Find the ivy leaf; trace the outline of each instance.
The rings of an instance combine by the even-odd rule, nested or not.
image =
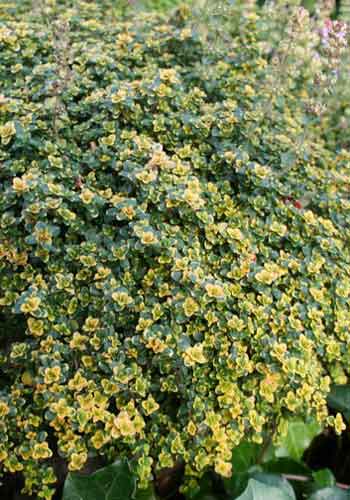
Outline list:
[[[248,470],[255,466],[259,458],[261,450],[261,445],[245,441],[243,442],[233,450],[232,457],[232,462],[233,474],[231,478],[224,481],[225,486],[227,491],[235,498],[244,492],[250,477]]]
[[[295,500],[295,494],[293,488],[287,479],[280,475],[276,474],[262,473],[259,472],[254,474],[253,479],[254,479],[267,485],[272,486],[280,490],[282,490],[288,494],[290,498]]]
[[[308,479],[312,479],[312,471],[304,463],[296,461],[288,457],[282,457],[267,462],[263,464],[263,468],[264,472],[266,472],[289,475],[288,479],[289,483],[293,486],[297,498],[307,498],[306,495],[311,493],[315,490],[312,488],[313,482],[308,480],[305,481],[293,480],[293,476],[302,476]]]
[[[237,500],[295,500],[295,495],[291,496],[290,492],[285,489],[281,489],[275,486],[258,481],[255,479],[250,479],[247,487],[243,494],[238,497]]]
[[[336,482],[333,474],[331,470],[327,468],[317,471],[312,473],[312,476],[318,488],[322,488],[331,487],[335,486]]]
[[[280,457],[280,458],[273,460],[267,462],[263,464],[264,471],[272,473],[285,474],[291,474],[298,475],[311,476],[311,470],[304,463],[291,459],[288,457]]]
[[[247,484],[250,478],[249,474],[246,472],[242,473],[236,473],[238,474],[233,473],[232,477],[229,479],[224,481],[224,484],[227,491],[231,496],[232,494],[232,498],[236,498],[244,492],[247,486]]]
[[[232,463],[234,473],[243,473],[248,471],[250,467],[254,466],[257,462],[260,454],[261,446],[255,443],[247,442],[243,442],[233,450]]]
[[[157,500],[154,490],[151,486],[150,488],[149,488],[145,490],[138,490],[133,498],[133,500]]]
[[[125,461],[116,461],[115,463],[99,470],[93,474],[88,476],[84,476],[72,473],[68,474],[65,484],[63,494],[63,500],[131,500],[135,491],[136,483],[135,476],[130,472],[129,464]],[[141,500],[152,500],[152,497],[146,498]]]
[[[332,409],[337,410],[343,413],[347,420],[350,420],[350,385],[333,385],[327,399],[328,404]]]
[[[350,500],[350,495],[349,491],[342,490],[341,488],[335,487],[327,487],[329,488],[324,488],[312,494],[309,500]]]
[[[186,494],[186,499],[191,500],[220,500],[221,496],[214,495],[215,490],[215,486],[213,483],[213,475],[209,473],[203,475],[199,482],[199,486],[197,492],[193,489]]]
[[[212,494],[203,494],[205,495],[196,497],[196,500],[219,500],[219,497],[211,495]]]
[[[321,432],[321,426],[315,421],[308,423],[301,421],[290,421],[288,424],[288,429],[287,436],[283,438],[279,445],[275,451],[275,457],[289,457],[295,460],[300,460],[302,457],[305,450],[310,444],[314,437]]]

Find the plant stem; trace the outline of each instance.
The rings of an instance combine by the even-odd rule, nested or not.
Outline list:
[[[311,480],[311,478],[307,476],[298,475],[290,474],[282,474],[283,477],[288,480],[297,481],[301,481],[306,482]],[[346,489],[344,490],[350,489],[350,485],[345,484],[341,483],[336,483],[336,486],[342,489]]]

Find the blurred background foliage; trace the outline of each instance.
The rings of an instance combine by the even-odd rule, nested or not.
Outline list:
[[[350,0],[303,0],[302,5],[308,9],[312,14],[319,8],[323,8],[326,4],[330,4],[331,18],[342,18],[350,19]],[[190,5],[194,5],[203,3],[203,0],[188,0],[184,2],[180,0],[129,0],[129,4],[139,8],[153,10],[166,10],[178,5],[180,3],[184,3]],[[266,2],[266,0],[256,0],[256,2],[259,6],[263,6]],[[254,1],[246,0],[245,3],[249,4],[254,3]],[[236,0],[231,0],[231,4],[237,3]],[[287,3],[294,3],[292,2],[284,2]],[[214,3],[220,3],[219,1]]]

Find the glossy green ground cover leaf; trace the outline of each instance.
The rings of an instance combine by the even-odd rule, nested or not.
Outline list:
[[[274,474],[262,472],[258,472],[253,474],[253,479],[265,484],[276,488],[282,491],[288,495],[291,499],[295,500],[295,496],[293,488],[287,479],[282,476],[278,474]]]
[[[314,472],[312,473],[312,477],[314,480],[318,488],[324,488],[331,487],[335,486],[336,481],[334,476],[331,470],[326,468],[327,469],[322,469]]]
[[[302,462],[294,460],[288,457],[279,457],[281,458],[276,458],[268,461],[262,464],[264,471],[273,473],[286,474],[306,475],[311,477],[312,472],[309,467]]]
[[[230,479],[225,479],[224,483],[226,490],[232,498],[236,498],[244,492],[247,486],[248,482],[251,477],[248,472],[243,472],[241,473],[234,473]]]
[[[240,495],[246,489],[249,479],[252,478],[276,487],[281,487],[287,490],[291,496],[294,490],[287,480],[282,477],[282,473],[289,474],[307,474],[311,476],[311,471],[302,463],[287,457],[276,458],[272,449],[270,453],[270,460],[261,462],[263,450],[262,446],[254,443],[242,442],[238,447],[233,450],[232,460],[233,470],[233,474],[231,478],[225,481],[226,488],[234,498]]]
[[[155,493],[154,490],[155,489],[151,486],[146,490],[137,490],[132,500],[158,500],[158,498]]]
[[[275,459],[262,464],[264,472],[273,473],[283,475],[287,475],[289,483],[291,484],[296,494],[297,498],[303,498],[303,495],[312,491],[312,471],[302,462],[293,460],[287,457],[280,457],[282,458]],[[309,481],[301,481],[294,478],[293,476],[309,478]]]
[[[218,496],[215,496],[215,494],[205,493],[202,495],[198,495],[200,496],[196,497],[196,500],[220,500]]]
[[[243,441],[240,445],[233,450],[232,455],[232,465],[234,473],[241,473],[246,472],[253,466],[258,462],[258,459],[261,452],[261,446],[255,443]]]
[[[309,499],[310,500],[349,500],[350,498],[350,493],[346,490],[336,487],[327,487],[329,488],[324,488],[319,490],[311,495]]]
[[[128,463],[125,461],[119,461],[99,470],[93,474],[88,476],[83,476],[76,473],[72,473],[68,474],[64,487],[63,500],[131,500],[135,498],[136,480],[135,476],[130,470]],[[152,494],[150,493],[145,496],[136,497],[137,500],[152,500]]]
[[[316,422],[306,423],[302,421],[295,421],[291,420],[288,424],[288,429],[287,434],[275,449],[275,453],[276,457],[289,457],[297,461],[301,459],[306,449],[310,444],[312,440],[321,430],[321,426]]]
[[[280,487],[279,482],[277,486],[255,480],[256,479],[250,479],[246,490],[236,499],[239,500],[295,500],[295,496],[293,490],[288,489],[290,488]]]
[[[250,475],[250,469],[256,466],[261,450],[261,446],[255,443],[244,441],[237,447],[233,449],[232,456],[232,467],[233,473],[231,478],[225,480],[225,485],[227,490],[234,497],[240,495],[246,488]]]

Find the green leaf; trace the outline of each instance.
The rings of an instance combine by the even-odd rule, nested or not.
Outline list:
[[[312,494],[309,498],[309,500],[350,500],[350,495],[349,491],[336,487],[327,487],[329,488],[324,488]]]
[[[311,11],[313,11],[315,7],[315,0],[304,0],[304,4],[303,2],[304,7]]]
[[[227,491],[235,498],[242,494],[247,486],[250,476],[248,470],[255,466],[259,458],[261,451],[261,445],[245,441],[233,449],[232,459],[233,474],[231,478],[224,481],[225,486]]]
[[[151,487],[145,490],[138,490],[133,498],[133,500],[157,500],[157,496],[156,496],[153,488]]]
[[[281,162],[282,168],[286,168],[288,169],[292,167],[295,164],[296,160],[296,156],[294,152],[288,152],[286,153],[281,153]]]
[[[331,470],[327,468],[317,471],[312,473],[312,476],[316,484],[319,488],[334,487],[336,482],[333,474]]]
[[[231,496],[232,494],[232,498],[236,498],[243,493],[247,486],[248,481],[250,478],[249,474],[245,472],[246,473],[233,473],[232,477],[231,478],[224,481],[224,484],[227,491]]]
[[[247,487],[243,494],[238,497],[237,500],[295,500],[295,495],[291,496],[285,489],[280,489],[277,487],[258,481],[254,479],[250,479]]]
[[[263,467],[264,471],[272,473],[284,474],[288,474],[303,475],[311,476],[311,470],[304,463],[291,459],[288,457],[282,457],[265,463],[264,462]]]
[[[219,500],[219,497],[211,495],[212,494],[203,494],[205,495],[200,495],[196,497],[196,500]]]
[[[301,421],[291,421],[288,425],[288,429],[287,436],[281,441],[279,446],[275,450],[276,457],[289,457],[295,460],[300,460],[302,457],[305,450],[310,444],[314,437],[321,432],[321,426],[315,421],[308,423]]]
[[[312,475],[312,471],[304,463],[296,461],[287,457],[283,457],[262,464],[264,472],[268,472],[272,473],[293,475],[298,476],[302,476],[311,479]],[[311,481],[305,481],[293,480],[292,478],[288,478],[289,483],[292,485],[297,498],[306,498],[305,494],[309,493],[313,491],[312,486],[314,483]]]
[[[185,497],[192,500],[219,500],[219,496],[213,495],[213,492],[215,492],[215,487],[213,484],[213,475],[208,473],[203,475],[199,482],[199,487],[197,493],[192,490]]]
[[[274,474],[264,473],[259,472],[254,474],[253,478],[267,485],[272,486],[280,490],[282,490],[289,495],[290,498],[295,500],[295,494],[293,488],[286,478],[278,474]]]
[[[89,476],[84,476],[73,473],[68,474],[65,484],[63,494],[63,500],[131,500],[135,491],[136,484],[136,480],[130,470],[128,463],[125,461],[116,461],[116,462],[100,470]],[[148,499],[152,500],[152,496]]]
[[[254,466],[257,462],[261,451],[261,446],[255,443],[246,442],[242,442],[238,447],[234,448],[232,456],[233,473],[243,473],[248,471],[250,467]]]
[[[328,404],[332,409],[337,410],[344,413],[347,420],[350,420],[350,385],[333,385],[327,399]]]

